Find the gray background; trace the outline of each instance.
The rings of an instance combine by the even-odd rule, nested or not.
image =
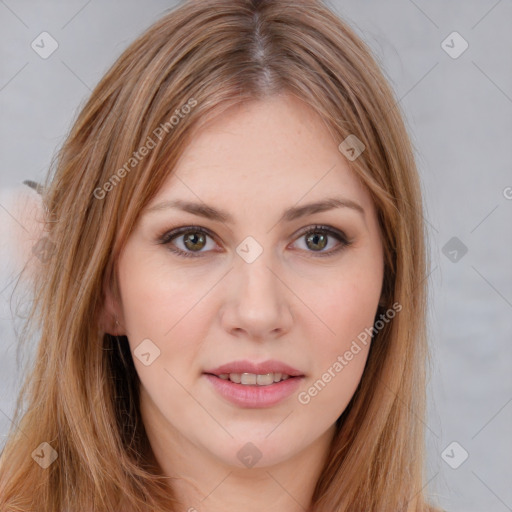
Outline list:
[[[394,89],[412,137],[423,182],[431,250],[429,327],[434,366],[429,389],[430,402],[427,423],[428,465],[427,492],[450,512],[512,512],[512,321],[512,171],[512,61],[511,0],[431,1],[424,0],[362,1],[330,1],[330,5],[369,43]],[[0,151],[3,159],[0,175],[0,224],[9,222],[9,193],[26,178],[41,180],[55,151],[62,142],[78,110],[102,75],[132,40],[176,3],[168,1],[52,1],[0,0]],[[20,376],[16,363],[16,348],[10,300],[15,269],[6,264],[10,244],[3,239],[0,278],[0,444],[8,429]],[[42,59],[30,46],[43,30],[49,32],[60,46],[48,59]],[[460,50],[461,42],[448,36],[456,30],[470,46],[456,59],[443,49]],[[470,456],[456,469],[451,468],[462,461],[465,449]],[[455,245],[445,245],[456,236]]]

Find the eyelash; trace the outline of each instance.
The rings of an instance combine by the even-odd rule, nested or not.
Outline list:
[[[170,242],[179,236],[189,233],[200,233],[208,236],[213,239],[215,238],[208,229],[198,226],[188,226],[179,228],[164,232],[158,238],[158,243],[169,246],[169,250],[183,257],[193,258],[202,257],[203,252],[187,252],[171,246]],[[334,255],[352,244],[352,241],[347,238],[344,233],[328,226],[317,225],[307,228],[300,233],[297,238],[300,238],[309,234],[318,233],[326,234],[332,236],[340,242],[338,247],[327,252],[322,252],[306,251],[312,253],[316,257],[326,257]]]

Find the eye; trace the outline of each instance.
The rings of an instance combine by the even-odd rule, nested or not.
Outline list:
[[[299,234],[299,240],[304,240],[306,248],[305,250],[312,249],[310,252],[316,253],[315,256],[330,256],[337,253],[352,243],[352,242],[348,240],[344,233],[328,226],[316,226],[312,227],[308,227]],[[333,238],[339,242],[336,248],[324,252],[325,247],[329,245],[329,239]]]
[[[218,252],[215,248],[210,246],[208,251],[208,238],[213,239],[213,235],[207,230],[199,226],[186,226],[166,232],[157,239],[160,244],[168,246],[171,251],[183,257],[199,257],[205,252],[213,250]],[[315,256],[329,256],[337,253],[352,243],[341,231],[325,226],[315,226],[306,228],[298,236],[300,240],[303,237],[306,247],[305,251],[315,253]],[[337,247],[328,251],[323,251],[329,244],[329,238],[333,238],[338,241]],[[178,245],[174,240],[179,241]]]
[[[159,242],[164,245],[168,245],[170,250],[181,256],[188,257],[196,257],[201,255],[193,253],[207,252],[200,250],[207,246],[207,238],[213,238],[213,236],[204,228],[197,226],[187,226],[167,232],[159,238]],[[174,243],[170,243],[175,239],[181,242],[181,248],[174,245]]]

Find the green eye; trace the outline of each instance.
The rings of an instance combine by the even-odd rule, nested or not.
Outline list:
[[[200,257],[205,253],[211,252],[211,250],[202,250],[209,245],[207,244],[209,237],[213,242],[214,237],[209,231],[202,227],[198,226],[185,226],[164,233],[159,239],[159,243],[168,246],[171,251],[176,254],[183,257]],[[306,228],[303,232],[298,235],[299,239],[304,238],[306,245],[305,252],[313,253],[314,256],[321,256],[323,257],[333,255],[351,244],[342,232],[326,226],[315,226]],[[328,251],[323,250],[328,246],[331,239],[338,240],[338,246]],[[175,240],[179,240],[182,246],[181,248],[176,246]]]
[[[299,238],[305,237],[306,247],[312,250],[306,252],[312,252],[319,256],[329,256],[339,252],[341,250],[351,244],[350,243],[344,233],[326,226],[315,226],[312,228],[308,228],[299,235]],[[326,251],[324,250],[328,245],[331,238],[333,238],[339,242],[338,246],[332,250]]]

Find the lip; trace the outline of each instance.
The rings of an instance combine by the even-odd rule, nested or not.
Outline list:
[[[243,408],[262,408],[271,407],[283,401],[295,392],[306,377],[301,371],[285,363],[275,360],[268,360],[260,363],[256,363],[246,360],[241,360],[225,364],[214,369],[205,371],[203,375],[210,382],[217,393],[230,403]],[[222,379],[218,375],[230,373],[250,373],[262,375],[270,373],[282,373],[291,376],[286,380],[264,386],[239,384]]]
[[[304,377],[291,377],[286,380],[264,386],[254,385],[245,385],[234,383],[229,380],[224,380],[212,374],[204,374],[215,390],[227,401],[237,406],[245,408],[260,408],[271,407],[288,398],[291,394],[295,392],[304,379]]]
[[[210,370],[207,370],[203,373],[215,375],[234,373],[250,373],[262,375],[270,373],[281,373],[289,375],[291,377],[304,377],[303,373],[297,369],[277,360],[269,360],[259,363],[255,363],[248,360],[241,360],[231,362]]]

